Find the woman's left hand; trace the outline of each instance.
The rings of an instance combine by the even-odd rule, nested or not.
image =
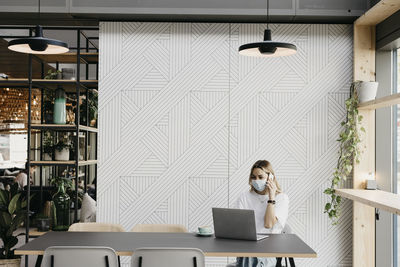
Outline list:
[[[274,200],[276,195],[277,188],[275,183],[269,178],[268,177],[267,184],[267,185],[269,197],[270,200]]]

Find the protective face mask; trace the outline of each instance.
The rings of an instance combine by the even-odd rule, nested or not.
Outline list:
[[[263,180],[252,180],[252,185],[256,191],[262,192],[265,188],[266,184],[266,179],[261,179]]]

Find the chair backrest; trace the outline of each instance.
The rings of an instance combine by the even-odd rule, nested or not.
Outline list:
[[[131,232],[164,232],[183,233],[188,232],[188,231],[185,226],[178,224],[139,224],[134,226],[131,230]]]
[[[131,267],[153,267],[157,266],[170,267],[205,267],[205,261],[203,252],[199,249],[195,248],[155,248],[139,248],[134,251],[132,258],[132,262]]]
[[[121,225],[117,224],[101,223],[91,222],[89,223],[75,223],[70,226],[68,230],[68,231],[81,232],[125,232],[124,228]]]
[[[88,267],[92,266],[99,267],[118,267],[118,261],[117,256],[115,252],[112,248],[106,247],[92,247],[70,246],[54,246],[46,249],[44,254],[42,263],[40,267]]]

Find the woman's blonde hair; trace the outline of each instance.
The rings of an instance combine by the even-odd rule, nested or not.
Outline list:
[[[252,176],[254,169],[259,168],[268,173],[272,173],[274,177],[274,180],[273,180],[277,188],[277,193],[281,193],[282,191],[280,186],[278,182],[275,174],[271,164],[269,161],[265,160],[258,160],[258,161],[254,163],[251,169],[249,177],[249,184],[251,187],[251,189],[249,190],[253,191],[254,190],[252,186],[251,185]]]

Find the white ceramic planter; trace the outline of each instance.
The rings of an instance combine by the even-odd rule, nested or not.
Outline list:
[[[56,149],[55,152],[55,160],[60,161],[68,161],[69,159],[69,148],[64,148],[64,149],[60,151]]]
[[[367,82],[363,81],[360,86],[358,90],[359,103],[365,102],[367,101],[374,100],[376,97],[378,85],[378,82]]]

